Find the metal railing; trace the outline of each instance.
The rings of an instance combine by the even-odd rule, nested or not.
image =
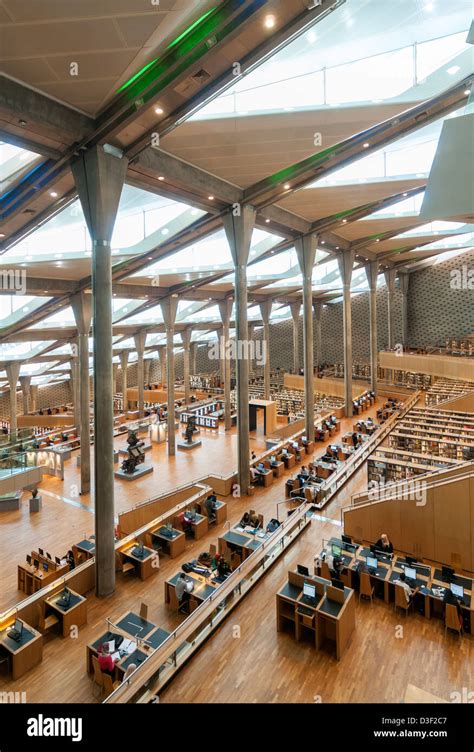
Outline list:
[[[246,593],[242,593],[244,581],[248,583],[247,591],[266,570],[265,561],[272,562],[286,547],[284,537],[288,537],[287,546],[311,521],[307,514],[307,504],[301,504],[260,547],[244,560],[223,583],[174,630],[157,649],[152,652],[136,669],[104,702],[108,704],[130,702],[149,683],[159,678],[160,672],[171,658],[173,666],[172,673],[178,668],[178,659],[183,664],[193,650],[177,652],[196,632],[200,626],[205,626],[204,633],[201,639],[193,638],[190,648],[196,649],[225,616]],[[236,594],[240,596],[226,606],[212,618],[214,613],[227,597]],[[263,567],[259,573],[254,572],[261,563]],[[211,624],[206,623],[211,618]]]

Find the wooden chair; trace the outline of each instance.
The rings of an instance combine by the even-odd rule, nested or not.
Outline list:
[[[52,614],[46,617],[45,616],[45,605],[44,601],[40,601],[42,602],[36,604],[37,608],[38,616],[38,630],[42,633],[50,629],[55,626],[59,623],[59,619],[56,615]]]
[[[331,580],[331,574],[329,568],[329,567],[326,561],[322,561],[321,564],[321,576],[326,579]]]
[[[102,691],[106,698],[118,687],[120,686],[121,682],[117,680],[113,682],[111,675],[106,673],[101,672],[102,676]]]
[[[217,553],[217,548],[215,544],[210,544],[209,549],[209,554],[212,560],[213,559],[214,559]]]
[[[395,612],[397,607],[401,608],[405,611],[405,616],[407,615],[408,611],[413,604],[412,600],[407,602],[405,593],[404,589],[399,585],[395,584],[394,588],[395,594]]]
[[[259,514],[258,517],[259,522],[259,526],[262,530],[264,526],[264,518],[263,514]]]
[[[125,560],[122,564],[122,574],[126,574],[132,571],[135,572],[135,566],[132,562],[126,561]]]
[[[374,588],[371,582],[369,574],[366,572],[360,572],[360,581],[359,602],[362,595],[370,598],[372,604],[374,592]]]
[[[104,675],[101,670],[97,656],[92,656],[92,663],[94,672],[93,675],[93,682],[94,688],[99,686],[100,694],[102,694],[103,690],[103,679]]]
[[[448,628],[457,631],[459,635],[463,636],[463,627],[460,621],[458,614],[457,607],[452,604],[446,604],[445,611],[445,636]]]
[[[141,602],[140,611],[139,613],[141,618],[144,620],[148,620],[148,605],[143,602]]]

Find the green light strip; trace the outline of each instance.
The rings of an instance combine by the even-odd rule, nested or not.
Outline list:
[[[199,24],[213,12],[217,6],[215,6],[205,13],[186,29],[174,40],[165,48],[170,49],[180,42],[187,35]]]
[[[118,89],[119,93],[127,88],[143,74],[147,70],[158,60],[158,57],[144,66]]]

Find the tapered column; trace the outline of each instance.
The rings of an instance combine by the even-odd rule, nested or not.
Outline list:
[[[229,298],[219,302],[219,310],[222,323],[222,333],[220,339],[220,349],[224,354],[224,405],[225,431],[232,429],[231,406],[231,364],[229,346],[229,338],[230,320],[233,304],[233,300]]]
[[[371,374],[370,378],[371,388],[373,392],[377,393],[378,357],[377,320],[377,291],[378,261],[372,261],[365,265],[365,269],[369,287],[369,325],[370,347],[370,370]]]
[[[225,365],[226,357],[225,340],[217,329],[216,334],[218,342],[219,362],[219,379],[222,386],[225,382]]]
[[[38,385],[31,385],[30,390],[30,394],[31,400],[30,409],[32,413],[36,411],[37,407]]]
[[[197,375],[197,358],[198,342],[191,342],[190,347],[190,358],[191,358],[190,362],[191,374],[193,375]]]
[[[402,297],[402,340],[404,347],[408,347],[408,293],[410,278],[410,274],[405,272],[399,272],[398,276],[400,281],[400,286]]]
[[[10,389],[10,441],[16,441],[18,433],[17,414],[17,402],[16,389],[20,371],[20,362],[10,362],[6,367],[6,372]]]
[[[352,344],[352,321],[351,298],[351,286],[354,258],[354,251],[348,250],[342,253],[338,258],[339,268],[343,286],[343,325],[344,331],[343,335],[344,339],[344,389],[346,416],[350,418],[353,414],[352,389],[352,365],[353,361]]]
[[[268,300],[260,304],[260,310],[263,323],[263,363],[264,373],[264,400],[270,400],[270,322],[272,307],[272,301]]]
[[[301,305],[299,301],[291,304],[290,306],[293,322],[293,353],[294,357],[293,361],[294,365],[293,364],[294,373],[298,374],[300,369],[299,360],[299,324]]]
[[[255,372],[256,368],[256,364],[255,359],[253,356],[254,350],[255,322],[248,322],[248,331],[249,353],[249,372]]]
[[[190,395],[190,346],[192,333],[192,329],[186,329],[181,332],[181,338],[183,345],[183,372],[184,384],[185,404],[189,403]]]
[[[322,305],[321,301],[313,301],[314,317],[314,337],[315,347],[314,362],[318,365],[322,363],[322,323],[321,321]]]
[[[248,385],[249,373],[248,323],[247,314],[248,297],[247,266],[252,235],[256,216],[255,209],[249,205],[241,207],[239,215],[235,216],[233,212],[224,216],[224,225],[233,260],[235,273],[235,299],[236,349],[237,414],[238,436],[238,483],[241,494],[247,494],[249,485],[250,472],[249,467],[249,389]]]
[[[167,367],[167,423],[168,445],[168,456],[175,456],[175,393],[174,384],[175,380],[174,365],[174,330],[178,301],[178,295],[173,295],[160,303],[161,308],[166,331]]]
[[[145,358],[144,361],[144,381],[145,385],[149,384],[150,382],[150,376],[151,366],[152,362],[150,358]]]
[[[94,338],[93,362],[94,380],[94,412],[95,424],[94,455],[95,505],[95,557],[96,595],[107,596],[115,591],[115,537],[114,476],[113,453],[114,448],[113,417],[112,368],[113,356],[111,239],[128,163],[126,159],[111,153],[112,147],[96,145],[85,152],[71,166],[82,207],[92,241],[93,334]]]
[[[115,362],[112,365],[113,390],[113,394],[116,395],[117,393],[117,377],[119,365],[119,363]]]
[[[145,380],[144,365],[144,352],[146,341],[146,332],[141,331],[134,335],[134,341],[137,354],[137,405],[140,418],[144,416],[144,384]]]
[[[313,309],[312,276],[316,253],[318,239],[316,235],[309,235],[296,239],[295,246],[299,265],[303,280],[303,316],[304,370],[305,412],[305,432],[308,440],[314,440],[314,355],[313,332]]]
[[[129,350],[124,350],[120,352],[120,360],[122,379],[123,410],[124,414],[126,415],[128,408],[127,390],[128,388],[128,366]]]
[[[73,405],[73,416],[74,426],[79,430],[80,420],[80,389],[79,366],[79,344],[77,338],[71,343],[72,356],[70,362],[70,376],[71,398]]]
[[[89,494],[90,490],[91,457],[90,438],[90,407],[89,364],[89,336],[92,314],[92,302],[90,294],[81,292],[71,297],[71,305],[75,318],[77,330],[78,365],[79,374],[78,399],[79,404],[77,425],[79,430],[80,444],[80,479],[81,495]]]
[[[19,379],[22,393],[23,413],[25,415],[27,415],[29,411],[30,393],[31,376],[21,376]]]
[[[161,378],[162,387],[165,388],[167,384],[167,349],[165,345],[158,348],[158,353],[159,357]]]
[[[387,313],[388,335],[388,347],[393,348],[395,343],[394,340],[394,306],[395,284],[397,273],[397,269],[389,269],[384,271],[384,275],[387,288]]]

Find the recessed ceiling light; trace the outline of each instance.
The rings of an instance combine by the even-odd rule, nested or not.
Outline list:
[[[340,247],[338,246],[336,246],[336,250],[339,250]]]
[[[378,238],[377,237],[376,242],[380,242],[380,239]]]
[[[265,221],[266,223],[270,223],[270,219],[267,218]]]
[[[165,179],[165,177],[163,176],[159,176],[158,179],[160,181],[164,181]]]
[[[54,198],[56,198],[58,196],[57,192],[53,191],[51,193],[50,191],[50,196]]]
[[[214,201],[214,197],[213,195],[209,195],[208,198],[208,200],[212,201],[213,199]]]
[[[291,187],[292,186],[288,183],[285,183],[283,187],[284,187],[285,190],[289,190]]]
[[[162,234],[165,235],[169,234],[169,229],[167,228],[163,228],[162,230]]]
[[[322,239],[321,244],[325,244],[325,241],[323,240]]]
[[[343,223],[347,223],[347,219],[343,219],[342,221]]]
[[[0,237],[2,238],[5,237],[5,233],[0,233]]]
[[[405,193],[403,193],[404,198],[405,197],[408,195],[405,191]]]
[[[265,17],[264,23],[265,27],[269,29],[274,28],[275,24],[275,16],[270,14]]]
[[[470,89],[466,89],[465,91],[464,89],[464,95],[469,96],[471,94],[471,90]]]
[[[456,65],[454,65],[447,69],[446,72],[450,75],[454,75],[460,70],[460,66]]]
[[[366,141],[363,145],[363,148],[368,148],[370,144],[367,142]]]
[[[164,110],[160,107],[159,106],[155,108],[155,113],[159,115],[162,115],[164,112]]]

